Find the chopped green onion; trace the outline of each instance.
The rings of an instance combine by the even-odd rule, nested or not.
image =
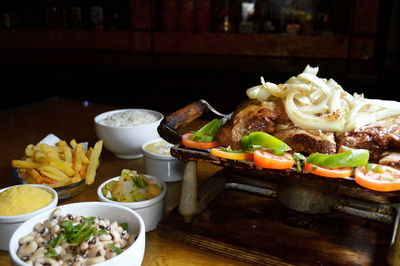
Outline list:
[[[122,249],[117,247],[110,243],[109,246],[110,250],[116,253],[117,255],[123,252],[123,251]]]
[[[229,153],[241,153],[245,151],[241,150],[233,150],[230,145],[228,147],[224,148],[224,147],[220,149],[222,150]]]
[[[128,231],[128,223],[121,223],[120,226],[124,229],[122,230]]]

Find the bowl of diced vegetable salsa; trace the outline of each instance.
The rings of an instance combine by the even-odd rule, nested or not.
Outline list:
[[[137,171],[127,169],[123,169],[120,176],[109,179],[99,186],[97,193],[100,201],[116,204],[130,208],[134,210],[143,218],[147,232],[156,229],[158,223],[163,217],[165,205],[165,199],[167,187],[165,183],[158,178],[148,175],[136,173]]]

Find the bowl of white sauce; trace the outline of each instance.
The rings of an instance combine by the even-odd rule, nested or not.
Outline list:
[[[162,138],[158,137],[145,142],[142,144],[141,148],[144,155],[144,159],[145,173],[158,178],[165,182],[173,182],[182,180],[183,171],[184,163],[180,160],[170,154],[170,150],[173,144],[169,143]]]
[[[146,109],[120,109],[107,112],[97,115],[94,119],[96,133],[99,139],[103,139],[103,143],[105,148],[114,153],[117,157],[125,159],[133,159],[143,157],[141,146],[146,141],[159,137],[157,130],[157,128],[164,117],[160,112]]]

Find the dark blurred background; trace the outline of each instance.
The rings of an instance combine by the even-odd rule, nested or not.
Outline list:
[[[260,75],[269,81],[279,83],[301,72],[307,64],[320,67],[319,77],[333,78],[349,92],[363,92],[365,97],[400,100],[398,80],[399,73],[399,17],[400,1],[392,0],[172,0],[1,0],[0,5],[0,42],[1,88],[3,92],[0,109],[6,109],[54,97],[60,97],[133,108],[151,108],[168,114],[200,98],[205,99],[219,111],[227,114],[246,98],[245,89],[260,84]]]

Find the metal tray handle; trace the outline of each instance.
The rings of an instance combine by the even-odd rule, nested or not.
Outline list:
[[[171,114],[166,116],[161,122],[157,130],[158,130],[159,135],[167,141],[174,144],[179,144],[181,140],[182,133],[178,131],[178,127],[184,126],[204,115],[210,118],[222,118],[226,120],[227,116],[218,112],[205,100],[202,99],[198,101],[193,102],[186,106],[176,111]]]

